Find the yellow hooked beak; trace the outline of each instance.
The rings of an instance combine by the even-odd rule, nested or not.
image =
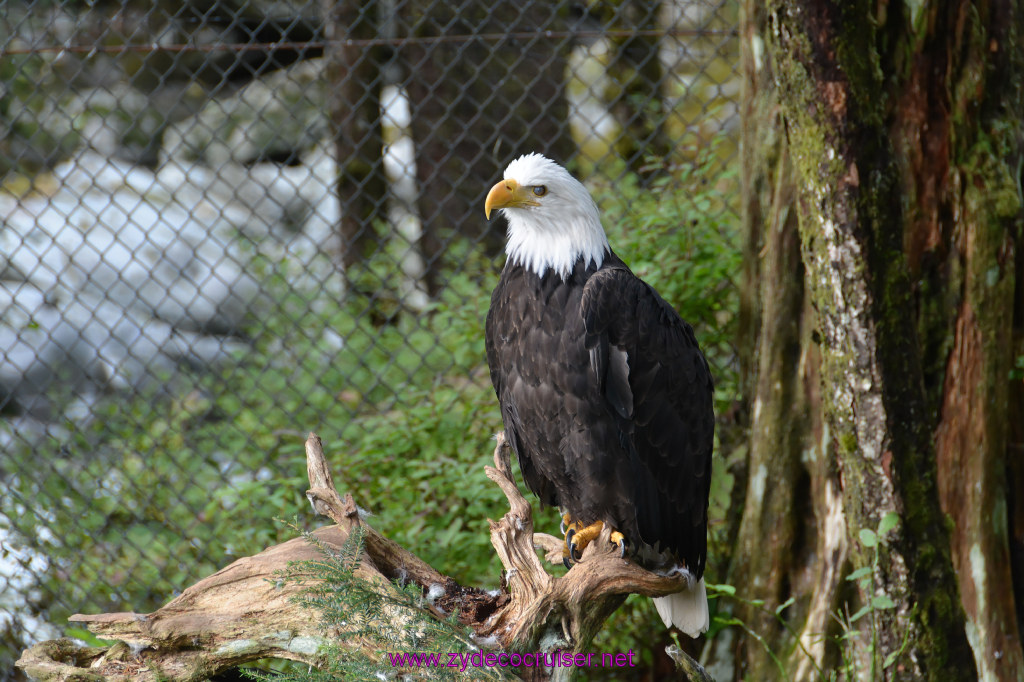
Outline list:
[[[521,187],[515,179],[504,179],[495,184],[489,191],[485,201],[485,214],[488,220],[492,211],[496,209],[535,206],[540,206],[539,202],[535,201],[531,196],[529,187]]]

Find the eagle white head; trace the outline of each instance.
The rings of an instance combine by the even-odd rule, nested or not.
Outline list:
[[[492,187],[485,200],[485,212],[488,218],[494,209],[501,209],[508,223],[507,253],[509,262],[519,264],[542,276],[550,268],[566,280],[579,258],[600,268],[609,249],[597,206],[584,185],[558,164],[539,154],[531,153],[514,160],[505,170],[504,178]]]

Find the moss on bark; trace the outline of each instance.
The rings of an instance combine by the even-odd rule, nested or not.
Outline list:
[[[869,551],[855,543],[861,528],[873,529],[888,511],[901,515],[900,529],[883,550],[873,589],[890,597],[898,606],[880,612],[877,644],[869,653],[876,671],[890,678],[968,679],[976,675],[965,632],[949,550],[949,537],[938,502],[934,456],[915,319],[916,306],[903,248],[904,222],[900,169],[887,126],[892,83],[885,75],[901,40],[898,24],[880,23],[875,4],[866,2],[835,4],[814,0],[780,0],[770,4],[769,50],[780,90],[787,131],[803,189],[799,201],[803,256],[824,341],[822,367],[826,412],[837,443],[847,521],[856,565],[868,565]],[[882,670],[882,663],[891,656],[896,663]]]
[[[959,15],[956,58],[950,65],[948,80],[955,99],[951,111],[951,174],[954,180],[950,200],[958,219],[948,241],[960,276],[953,284],[960,292],[950,352],[942,375],[944,392],[936,433],[941,499],[953,522],[953,557],[968,618],[968,634],[982,679],[1024,680],[1024,662],[1017,619],[1008,534],[1006,468],[1007,447],[1011,434],[1009,425],[1024,418],[1024,414],[1011,412],[1009,373],[1014,361],[1014,310],[1020,306],[1015,255],[1022,248],[1021,227],[1024,222],[1019,171],[1022,155],[1024,105],[1021,95],[1022,58],[1019,49],[1005,49],[1019,44],[1021,17],[1018,2],[966,7]]]

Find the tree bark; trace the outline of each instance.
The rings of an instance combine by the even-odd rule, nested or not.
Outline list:
[[[769,609],[793,597],[786,629],[749,608],[736,611],[778,652],[791,651],[786,674],[800,680],[813,675],[813,665],[829,668],[828,616],[840,609],[847,545],[853,565],[871,569],[870,589],[859,595],[862,604],[888,596],[896,607],[874,609],[875,639],[860,637],[842,656],[885,679],[1020,679],[1020,642],[1008,537],[1024,536],[1007,516],[1007,474],[1021,476],[1008,453],[1020,442],[1011,425],[1024,420],[1006,377],[1021,346],[1021,191],[1018,169],[1021,157],[1021,54],[1016,48],[1022,19],[1019,3],[836,4],[817,0],[777,0],[766,7],[748,1],[743,30],[748,99],[744,143],[748,285],[743,300],[756,346],[747,345],[752,414],[747,500],[730,575],[740,594],[763,600]],[[737,663],[751,677],[773,674],[773,663],[752,643]],[[899,526],[868,547],[860,537],[894,512]],[[785,229],[790,206],[799,218],[800,261]],[[796,194],[783,184],[787,150],[795,170]],[[818,348],[800,328],[821,334]],[[954,519],[950,533],[943,511]],[[815,396],[819,368],[821,397]]]
[[[879,527],[882,517],[894,512],[901,519],[894,541],[880,548],[877,562],[868,543],[852,543],[854,565],[874,568],[871,592],[863,595],[865,602],[885,595],[897,607],[877,613],[869,647],[858,654],[873,673],[902,679],[967,679],[976,676],[964,626],[949,550],[949,537],[938,502],[934,451],[928,426],[921,364],[916,345],[914,307],[902,249],[903,229],[898,164],[885,127],[879,50],[882,34],[866,3],[835,6],[818,0],[800,1],[772,2],[768,48],[780,88],[786,126],[803,189],[798,200],[805,263],[823,340],[822,367],[828,421],[835,438],[850,536]]]
[[[801,350],[801,328],[803,301],[803,274],[795,212],[791,210],[794,189],[785,142],[777,141],[766,181],[771,183],[769,212],[766,216],[763,255],[758,279],[762,319],[756,346],[756,382],[752,385],[747,488],[729,582],[739,587],[744,598],[763,600],[767,610],[751,606],[739,607],[737,615],[776,649],[785,634],[771,611],[787,600],[790,576],[796,556],[793,547],[800,519],[792,513],[801,473],[801,454],[805,447],[808,414],[801,376],[786,369],[795,366]],[[741,655],[740,668],[750,679],[766,679],[776,670],[762,648],[755,646]]]
[[[935,436],[942,507],[953,521],[952,548],[970,639],[980,677],[987,680],[1024,680],[1024,663],[1015,602],[1024,595],[1014,593],[1007,521],[1007,452],[1013,423],[1024,423],[1020,404],[1011,412],[1009,375],[1015,359],[1014,324],[1015,296],[1020,296],[1016,261],[1024,244],[1020,178],[1022,119],[1024,112],[1020,80],[1024,70],[1018,42],[1024,34],[1019,2],[977,3],[954,2],[932,7],[918,19],[921,30],[909,79],[927,96],[906,104],[905,110],[925,110],[929,123],[937,123],[938,144],[914,146],[912,134],[902,136],[921,164],[912,167],[913,190],[926,214],[910,232],[921,271],[932,271],[944,265],[951,274],[942,297],[952,304],[922,320],[921,328],[947,340],[930,344],[950,350],[935,372],[934,384],[942,388]],[[925,65],[946,65],[939,92],[922,71]],[[956,215],[956,221],[927,220],[928,213]]]
[[[287,569],[288,563],[320,559],[318,549],[300,537],[254,555],[239,560],[184,590],[182,594],[154,613],[142,614],[129,612],[71,616],[70,622],[80,623],[101,638],[118,641],[112,646],[80,648],[67,640],[45,641],[27,650],[17,664],[32,679],[44,681],[72,679],[99,680],[184,680],[200,682],[209,676],[259,658],[278,658],[313,663],[321,662],[317,651],[326,641],[316,621],[290,601],[300,590],[295,584],[277,585],[274,573]],[[348,535],[342,528],[334,527],[318,529],[314,535],[326,546],[339,549]],[[360,577],[371,579],[375,572],[361,566]]]
[[[745,239],[741,345],[743,394],[749,402],[750,428],[746,493],[728,580],[743,600],[732,607],[735,615],[760,635],[767,647],[785,659],[786,678],[813,679],[838,659],[830,638],[838,633],[833,615],[837,613],[847,549],[841,490],[827,428],[823,428],[818,352],[797,224],[797,189],[771,63],[764,57],[763,40],[767,16],[763,2],[746,1],[743,8],[741,51],[744,71],[742,161],[743,218]],[[742,637],[733,650],[736,678],[771,679],[779,675],[778,665],[760,643]],[[779,619],[774,609],[788,603]]]

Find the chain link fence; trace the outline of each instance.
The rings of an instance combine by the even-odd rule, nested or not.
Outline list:
[[[70,613],[154,609],[176,591],[230,561],[295,533],[277,521],[303,507],[302,438],[310,428],[324,436],[350,490],[391,490],[434,474],[387,469],[399,453],[456,452],[454,462],[486,459],[485,437],[501,424],[485,368],[481,323],[502,261],[503,224],[483,220],[482,199],[510,159],[531,150],[546,153],[588,180],[604,210],[613,245],[638,269],[707,303],[691,313],[722,387],[735,360],[729,342],[737,274],[717,260],[735,244],[739,74],[735,0],[492,3],[475,0],[149,0],[34,0],[0,8],[0,642],[0,680],[17,679],[12,664],[25,644],[65,634]],[[466,507],[440,519],[419,513],[401,529],[457,541]],[[714,284],[696,296],[693,281]]]

